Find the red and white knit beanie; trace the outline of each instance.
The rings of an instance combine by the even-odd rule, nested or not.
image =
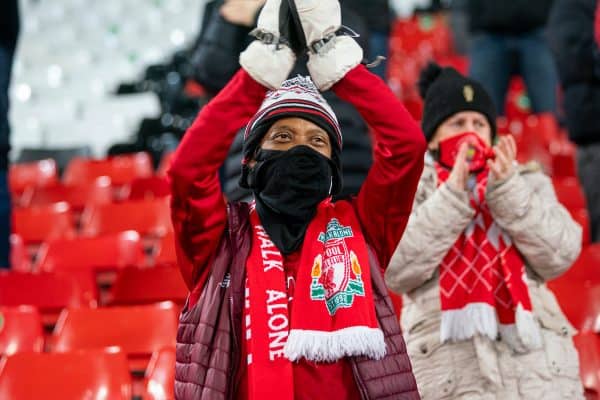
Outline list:
[[[309,77],[298,76],[284,82],[278,90],[268,92],[259,110],[245,128],[242,167],[242,174],[239,186],[248,187],[247,179],[249,170],[248,163],[253,159],[262,139],[273,123],[280,119],[294,117],[303,118],[317,125],[328,133],[331,140],[332,154],[331,159],[336,166],[337,171],[333,171],[334,181],[332,193],[335,194],[340,192],[342,186],[341,171],[341,161],[340,156],[343,143],[341,130],[336,116],[332,109]]]

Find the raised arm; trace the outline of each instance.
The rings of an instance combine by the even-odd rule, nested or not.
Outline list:
[[[416,190],[423,168],[426,145],[424,136],[414,119],[382,80],[367,70],[362,64],[350,71],[332,88],[338,96],[354,105],[374,132],[374,162],[356,200],[356,205],[359,218],[370,243],[375,246],[382,268],[386,267],[402,235],[410,215]]]
[[[295,57],[291,49],[279,40],[279,1],[267,0],[259,16],[257,24],[257,37],[240,56],[241,69],[215,98],[203,108],[183,139],[177,151],[169,173],[172,189],[172,217],[177,237],[176,245],[180,270],[190,290],[202,286],[208,276],[210,262],[226,227],[226,208],[217,173],[225,158],[238,130],[248,122],[258,109],[264,99],[267,89],[278,89],[293,67]]]
[[[241,68],[226,87],[209,103],[203,108],[192,125],[187,131],[176,152],[169,172],[172,192],[172,218],[177,239],[178,256],[181,272],[190,290],[206,279],[210,260],[219,243],[226,225],[226,208],[217,173],[219,168],[226,158],[230,146],[238,130],[247,123],[257,110],[265,96],[266,88],[257,82]]]
[[[322,92],[332,88],[338,96],[354,105],[375,133],[374,163],[357,199],[358,215],[369,242],[375,247],[381,266],[385,268],[401,236],[409,216],[418,181],[423,168],[423,158],[426,146],[425,139],[417,124],[383,81],[368,71],[361,63],[363,56],[362,48],[351,37],[335,34],[341,26],[341,13],[339,0],[295,0],[295,6],[309,52],[308,69],[314,82]]]

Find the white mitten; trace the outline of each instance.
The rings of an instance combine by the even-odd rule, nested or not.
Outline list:
[[[279,14],[281,2],[286,0],[267,0],[259,15],[257,23],[257,28],[251,33],[257,37],[240,55],[240,64],[254,80],[271,89],[278,89],[288,76],[292,69],[296,59],[295,55],[288,45],[284,44],[280,37],[279,26]]]
[[[323,91],[328,89],[343,77],[349,71],[358,65],[363,59],[362,49],[354,39],[349,36],[337,36],[336,32],[341,28],[341,12],[339,0],[295,0],[296,9],[304,32],[309,51],[309,59],[307,66],[313,80],[319,89]]]

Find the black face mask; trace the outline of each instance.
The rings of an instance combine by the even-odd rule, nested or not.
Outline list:
[[[296,146],[287,151],[259,150],[255,158],[256,164],[251,170],[248,178],[249,184],[255,195],[257,211],[265,229],[273,242],[283,254],[288,254],[298,249],[303,240],[308,225],[316,213],[318,204],[330,195],[332,184],[332,171],[334,167],[332,161],[318,152],[307,146]]]

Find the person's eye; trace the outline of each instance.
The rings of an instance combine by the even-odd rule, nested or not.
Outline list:
[[[277,141],[287,141],[291,140],[291,135],[289,132],[285,131],[280,131],[278,132],[274,132],[272,136],[271,135],[272,140]]]
[[[317,136],[313,138],[313,143],[317,144],[315,145],[323,146],[327,144],[327,142],[323,137]]]
[[[484,125],[485,124],[481,121],[478,120],[474,122],[474,125],[477,127],[483,127]]]

